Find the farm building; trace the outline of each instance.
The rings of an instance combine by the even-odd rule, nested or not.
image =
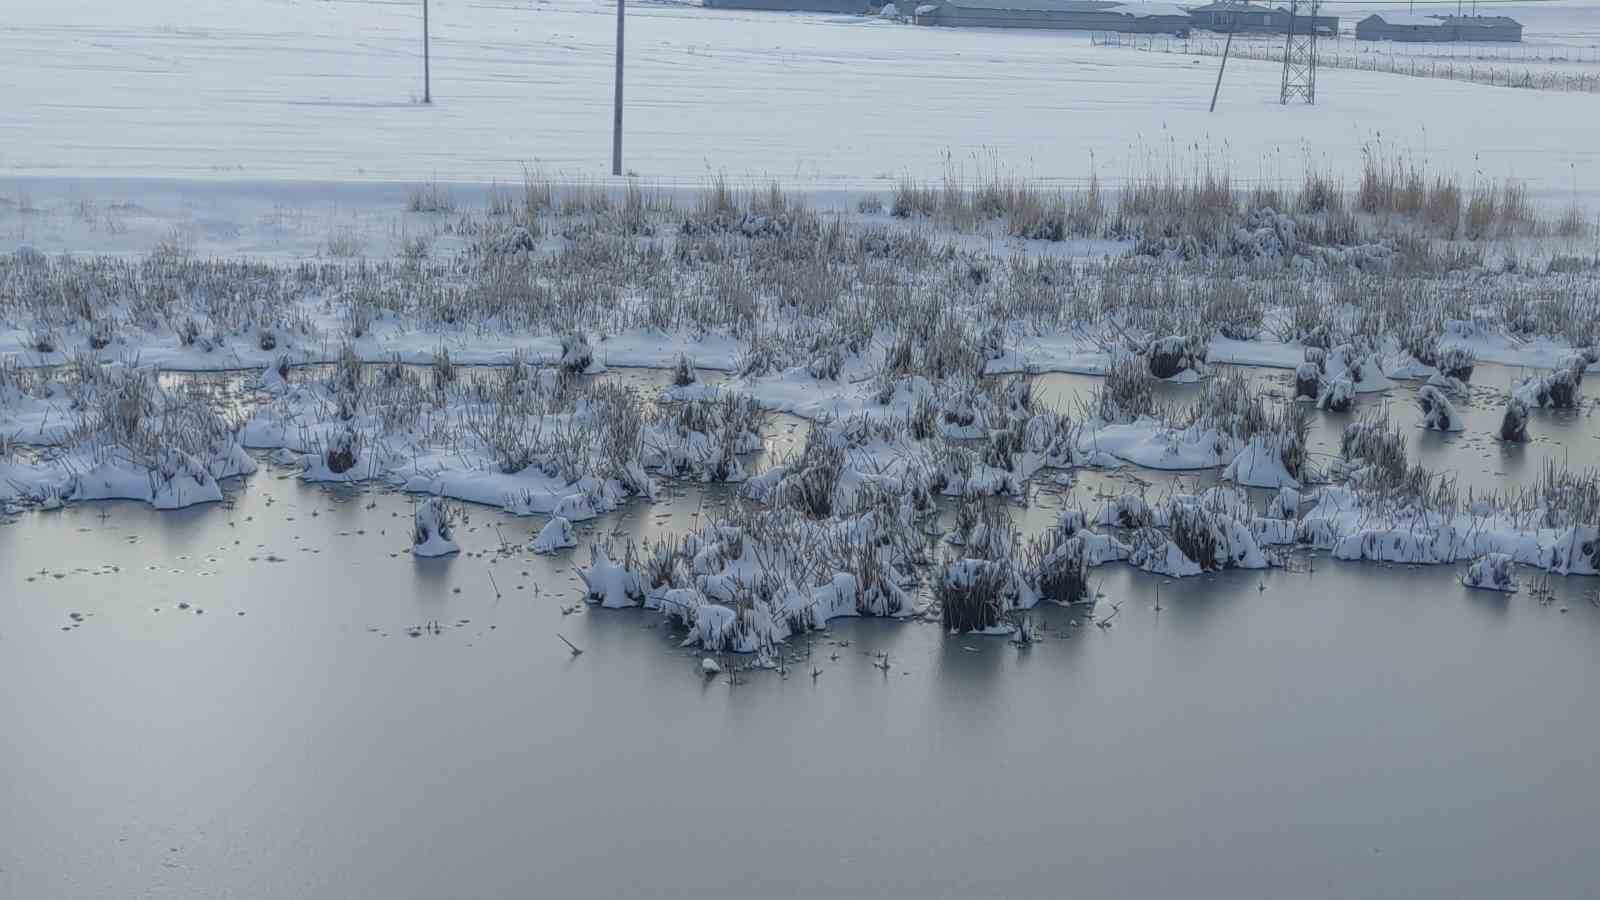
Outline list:
[[[1522,26],[1520,22],[1504,16],[1444,16],[1445,21],[1456,30],[1455,40],[1462,41],[1489,42],[1520,42],[1522,38]]]
[[[1175,33],[1187,31],[1194,22],[1183,8],[1167,3],[1119,3],[1096,0],[940,0],[916,7],[914,20],[918,25],[1106,31],[1144,33]]]
[[[1386,13],[1371,15],[1356,24],[1356,37],[1361,40],[1382,40],[1404,42],[1521,42],[1522,24],[1506,17],[1468,16],[1425,16]]]
[[[817,12],[841,14],[861,14],[881,4],[867,0],[702,0],[702,5],[709,8],[781,11]]]
[[[1190,9],[1195,27],[1221,32],[1286,34],[1290,23],[1290,14],[1286,7],[1273,7],[1235,0],[1223,0],[1211,4]],[[1295,23],[1297,33],[1308,33],[1313,26],[1319,35],[1337,35],[1339,23],[1338,16],[1318,16],[1301,15]]]

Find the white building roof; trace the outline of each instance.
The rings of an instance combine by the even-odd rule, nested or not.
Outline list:
[[[1403,13],[1375,13],[1373,17],[1380,19],[1384,23],[1395,26],[1434,27],[1439,27],[1444,24],[1439,18],[1428,16]]]

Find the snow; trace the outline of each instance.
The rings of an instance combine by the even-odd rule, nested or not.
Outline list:
[[[458,553],[460,548],[454,540],[451,522],[453,515],[442,498],[430,497],[417,503],[414,514],[414,538],[413,555],[422,558],[431,558]]]
[[[1185,16],[1189,13],[1187,9],[1176,4],[1156,2],[1137,2],[1118,5],[1106,10],[1110,12],[1127,15],[1138,18],[1165,16]]]
[[[1509,593],[1516,593],[1517,587],[1515,578],[1514,561],[1509,555],[1501,553],[1490,553],[1473,562],[1464,575],[1462,581],[1467,587]]]
[[[534,553],[546,554],[565,549],[577,547],[576,536],[571,521],[558,515],[545,525],[529,546]]]
[[[869,27],[857,17],[709,10],[681,3],[630,6],[628,62],[626,167],[658,183],[699,183],[710,170],[753,185],[776,173],[822,187],[884,186],[903,174],[937,181],[953,160],[971,174],[991,152],[1049,181],[1083,183],[1092,157],[1104,181],[1133,176],[1164,162],[1171,146],[1204,145],[1200,154],[1242,173],[1298,181],[1299,167],[1281,147],[1287,129],[1337,172],[1357,173],[1364,144],[1376,139],[1426,155],[1430,170],[1529,178],[1535,195],[1565,200],[1574,173],[1594,173],[1600,158],[1591,96],[1523,90],[1332,69],[1314,107],[1279,107],[1280,65],[1241,59],[1231,61],[1216,114],[1207,114],[1212,85],[1183,54],[1131,54],[1091,46],[1088,35],[1020,30]],[[588,0],[557,0],[532,6],[433,0],[433,105],[421,105],[419,4],[248,0],[216,5],[174,0],[10,0],[0,38],[0,83],[26,86],[26,101],[0,108],[0,174],[220,179],[519,182],[524,163],[574,178],[604,179],[608,173],[614,20]],[[1493,106],[1499,140],[1484,142],[1475,112]],[[916,104],[883,103],[884,92],[916,91]],[[315,199],[303,208],[317,220],[337,213]],[[973,109],[984,109],[987,128],[971,128]],[[1103,82],[1107,65],[1118,72],[1114,91]],[[195,218],[212,218],[204,199]]]
[[[1240,485],[1262,488],[1299,488],[1300,481],[1292,476],[1283,464],[1279,441],[1275,435],[1254,435],[1244,448],[1226,467],[1223,477]]]
[[[1442,20],[1432,16],[1393,12],[1382,12],[1374,14],[1387,24],[1397,26],[1437,28],[1443,24]]]

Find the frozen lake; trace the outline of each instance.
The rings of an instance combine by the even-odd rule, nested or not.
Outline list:
[[[1600,817],[1592,751],[1600,726],[1582,710],[1599,671],[1600,616],[1588,578],[1554,578],[1550,597],[1466,591],[1456,569],[1338,562],[1170,581],[1115,565],[1094,570],[1103,598],[1095,609],[1039,609],[1045,639],[1023,650],[999,638],[947,636],[938,624],[838,619],[812,643],[791,639],[792,669],[708,680],[656,613],[580,608],[573,552],[538,558],[521,549],[542,522],[475,507],[457,531],[460,557],[429,561],[409,557],[412,500],[389,491],[316,488],[268,467],[231,487],[229,503],[167,513],[120,501],[21,514],[0,528],[0,680],[11,686],[0,763],[9,813],[0,820],[0,893],[12,897],[597,896],[793,897],[1144,896],[1582,896],[1596,875],[1588,840]],[[677,486],[668,500],[626,506],[583,527],[647,540],[681,532],[715,509],[722,491]],[[1595,434],[1588,421],[1540,419],[1535,430],[1577,454]],[[1434,449],[1411,442],[1466,475],[1487,465],[1467,439]],[[1064,493],[1047,489],[1017,519],[1026,530],[1050,520]],[[793,421],[769,426],[774,446],[796,439]],[[1065,401],[1072,376],[1050,376]],[[586,651],[571,657],[557,633]]]

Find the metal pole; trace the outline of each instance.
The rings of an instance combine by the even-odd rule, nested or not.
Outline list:
[[[428,0],[423,0],[423,14],[424,36],[423,44],[424,54],[424,77],[425,81],[424,104],[431,104],[431,82],[429,36],[429,5]]]
[[[1234,19],[1230,19],[1230,27],[1225,44],[1224,52],[1220,65],[1209,112],[1214,112],[1223,75],[1231,46],[1231,41],[1235,27]]]
[[[624,22],[625,0],[617,0],[614,115],[612,174],[616,176],[622,176],[623,95],[624,53]]]

